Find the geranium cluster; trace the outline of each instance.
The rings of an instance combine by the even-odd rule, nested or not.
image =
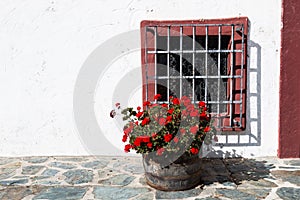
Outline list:
[[[170,101],[169,104],[162,103],[158,103],[162,95],[158,94],[154,96],[154,103],[147,101],[143,102],[143,108],[139,106],[135,109],[131,108],[122,109],[123,119],[127,121],[126,125],[124,127],[124,134],[122,140],[125,144],[125,152],[130,152],[130,150],[134,150],[138,153],[143,153],[156,152],[157,155],[162,155],[167,151],[178,151],[184,149],[184,151],[190,154],[198,154],[203,142],[209,143],[215,130],[211,124],[211,118],[209,113],[208,113],[206,104],[202,101],[195,105],[188,96],[184,96],[181,98],[169,97]]]

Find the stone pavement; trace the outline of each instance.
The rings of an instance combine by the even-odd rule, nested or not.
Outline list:
[[[165,192],[156,190],[148,186],[145,182],[143,172],[142,162],[140,157],[121,157],[92,156],[88,157],[34,157],[12,158],[0,158],[0,199],[19,200],[29,200],[48,199],[52,200],[79,199],[136,199],[141,200],[164,199],[189,199],[198,200],[203,199],[207,200],[230,199],[248,200],[257,199],[282,199],[286,200],[290,199],[295,200],[300,199],[300,159],[287,159],[281,160],[276,158],[270,157],[251,159],[240,158],[220,159],[203,159],[201,183],[195,188],[187,191],[171,192]]]

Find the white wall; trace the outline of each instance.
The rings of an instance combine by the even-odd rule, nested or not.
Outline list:
[[[245,134],[258,135],[257,131],[261,132],[261,145],[250,147],[229,147],[222,150],[232,152],[233,148],[240,154],[246,156],[256,156],[277,155],[279,73],[281,0],[254,0],[250,1],[230,0],[225,1],[211,0],[171,0],[167,1],[155,0],[150,1],[142,0],[93,0],[89,1],[79,0],[17,0],[13,1],[3,0],[0,3],[0,152],[0,156],[45,155],[62,155],[113,154],[124,155],[122,152],[110,147],[116,146],[122,149],[120,140],[122,134],[115,122],[107,116],[112,107],[112,95],[117,83],[131,71],[140,70],[140,56],[139,51],[128,52],[111,62],[109,66],[98,66],[106,69],[99,78],[96,91],[87,91],[91,94],[95,95],[94,106],[97,119],[100,129],[111,144],[104,140],[97,141],[98,145],[106,147],[94,151],[85,141],[84,132],[78,130],[74,119],[73,102],[73,96],[76,80],[84,63],[95,49],[114,36],[129,31],[139,29],[140,21],[148,19],[182,19],[221,18],[247,16],[251,22],[250,35],[250,68],[253,72],[249,73],[250,92],[258,95],[249,97],[250,106],[248,110],[252,119]],[[141,92],[137,87],[136,91],[132,91],[130,99],[120,100],[133,105],[140,102]],[[261,48],[261,54],[257,56],[257,47]],[[254,120],[258,117],[258,126]],[[140,42],[138,37],[133,39]],[[90,77],[86,77],[87,83]],[[86,127],[87,133],[90,127]],[[115,48],[122,48],[116,45]]]

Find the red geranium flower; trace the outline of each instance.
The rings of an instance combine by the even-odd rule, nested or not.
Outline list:
[[[172,108],[167,111],[169,114],[172,114],[174,110],[174,108]]]
[[[148,144],[147,142],[147,147],[150,148],[154,147],[153,146],[153,145],[150,141]]]
[[[173,136],[171,136],[173,135],[169,133],[165,135],[164,136],[164,141],[167,142],[171,141]]]
[[[166,122],[166,119],[164,118],[160,118],[159,120],[159,124],[162,126],[164,126]]]
[[[143,112],[138,112],[136,115],[136,117],[140,118],[143,114]]]
[[[205,107],[206,106],[205,102],[201,101],[199,103],[199,107]]]
[[[182,128],[180,130],[181,133],[186,133],[186,130]]]
[[[152,133],[152,138],[156,138],[157,137],[157,133]]]
[[[139,107],[138,105],[137,110],[140,111],[141,109],[140,105]]]
[[[150,120],[148,117],[145,117],[142,121],[142,123],[141,123],[143,126],[149,124]]]
[[[150,142],[150,137],[148,136],[141,136],[138,138],[140,138],[142,142],[146,143]]]
[[[127,141],[127,137],[129,137],[127,135],[123,135],[122,141],[125,142]]]
[[[160,94],[156,94],[154,97],[155,100],[159,100],[162,96]]]
[[[126,153],[130,152],[131,146],[132,145],[128,144],[126,145],[125,146],[124,150]]]
[[[190,132],[193,134],[196,134],[198,130],[198,127],[197,126],[193,126],[190,128]]]
[[[143,104],[143,106],[149,106],[151,104],[150,101],[145,101]]]
[[[162,155],[165,149],[164,148],[161,148],[157,149],[157,155],[160,155],[158,156]]]
[[[196,154],[200,151],[198,149],[193,147],[193,148],[190,149],[190,151],[192,154]]]
[[[164,103],[160,106],[164,107],[168,107],[168,105]]]
[[[140,146],[142,141],[141,141],[140,137],[137,137],[134,142],[134,145],[138,147]]]
[[[204,128],[204,132],[209,132],[210,131],[210,127],[208,126]]]
[[[195,110],[191,112],[190,115],[191,117],[195,117],[199,115],[197,114],[199,114],[197,110]]]
[[[179,105],[180,103],[179,99],[178,98],[174,98],[172,101],[173,104],[175,105]]]
[[[172,121],[172,116],[167,116],[166,119],[167,124],[168,123]]]
[[[175,143],[178,143],[179,142],[179,138],[178,137],[174,137],[174,139],[173,139]]]

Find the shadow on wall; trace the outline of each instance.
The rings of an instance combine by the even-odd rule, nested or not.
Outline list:
[[[247,57],[249,60],[247,68],[247,95],[246,130],[239,132],[222,132],[219,136],[221,140],[215,146],[223,147],[246,146],[261,146],[261,46],[258,44],[248,39],[248,47],[247,51],[248,53]],[[226,154],[221,156],[229,157]],[[214,156],[220,155],[220,153],[216,153],[218,154]]]

